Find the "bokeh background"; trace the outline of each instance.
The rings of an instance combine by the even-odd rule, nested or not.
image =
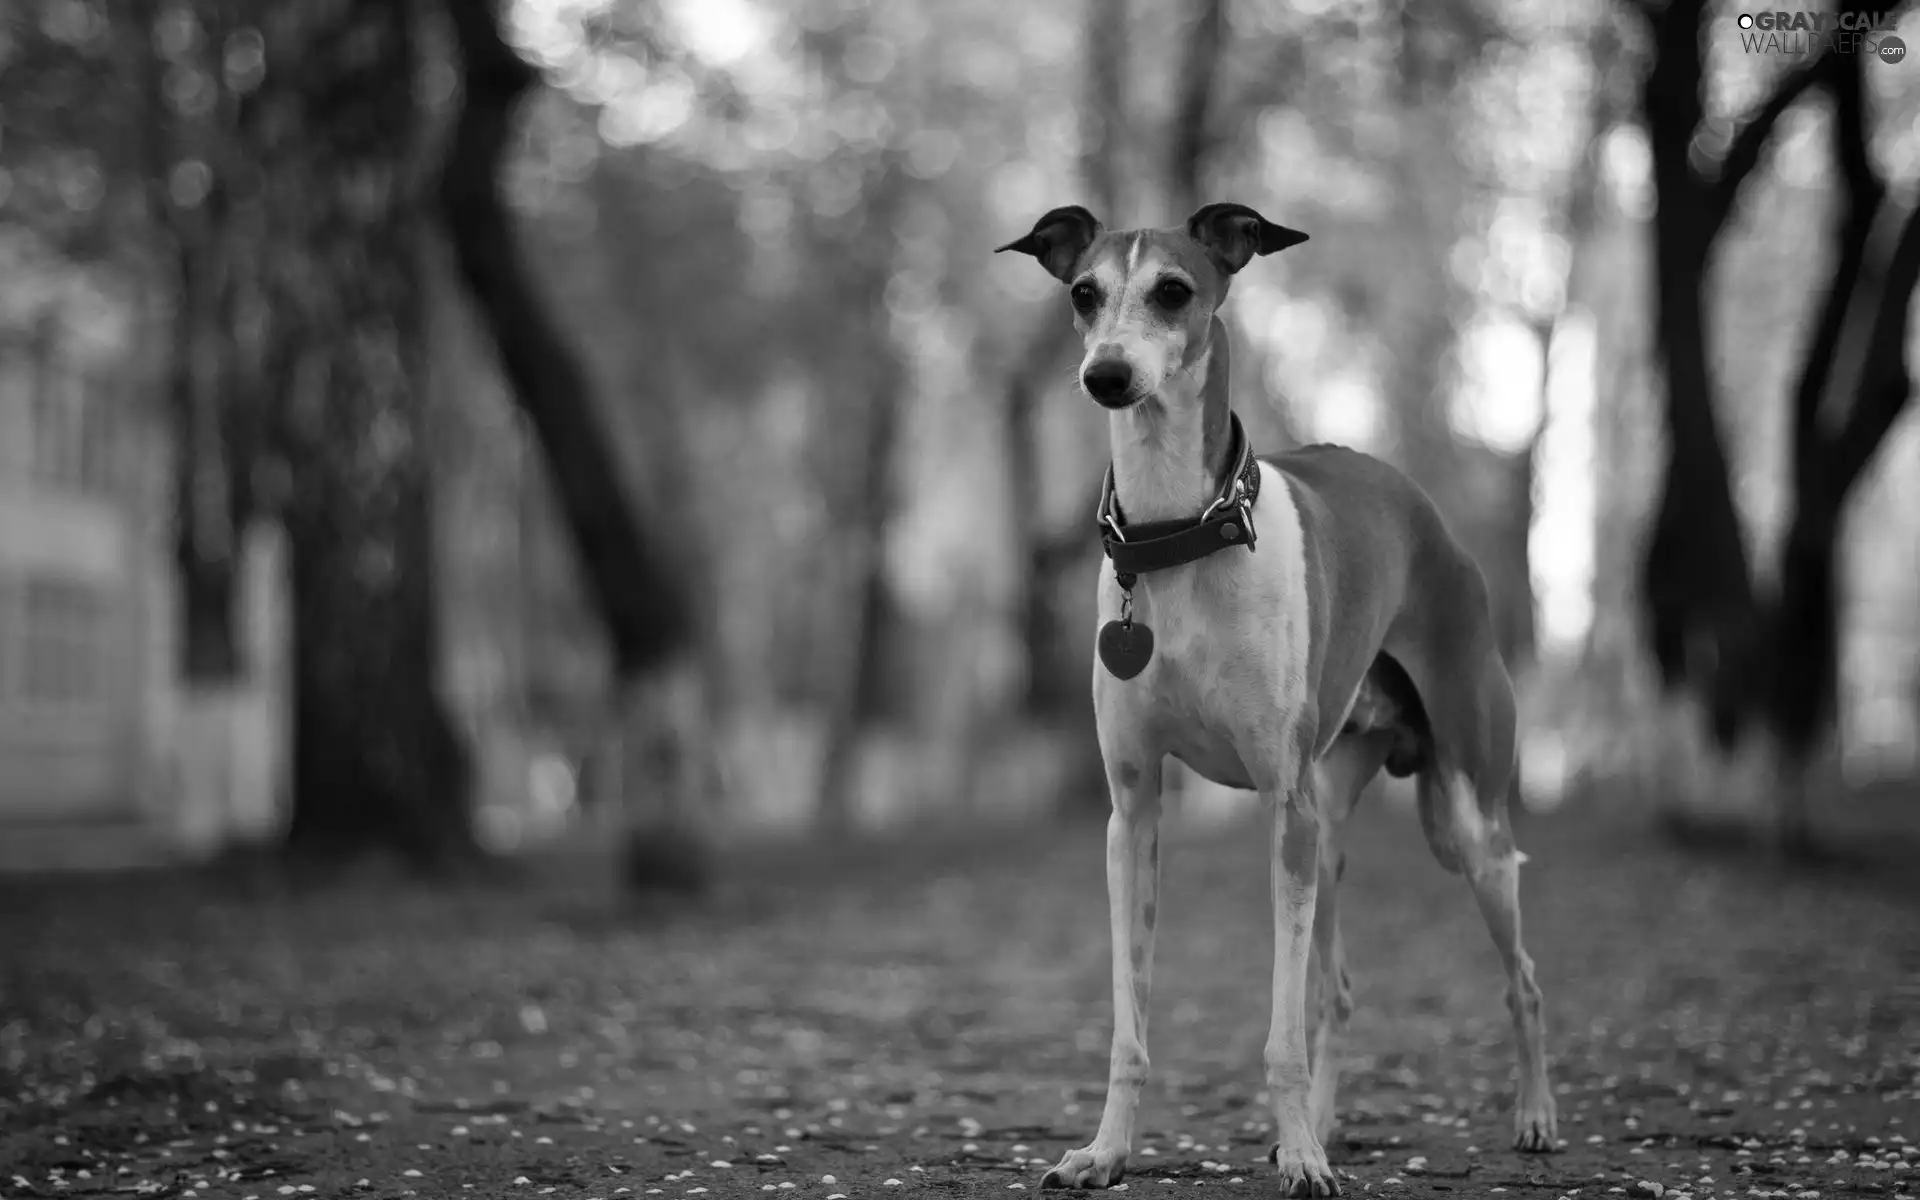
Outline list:
[[[1236,410],[1263,449],[1333,439],[1385,456],[1427,488],[1490,579],[1502,648],[1519,684],[1526,939],[1543,989],[1562,1153],[1511,1155],[1511,1047],[1500,966],[1466,890],[1433,863],[1404,797],[1383,783],[1345,831],[1340,905],[1358,1009],[1339,1047],[1341,1128],[1326,1148],[1350,1195],[1912,1196],[1920,1139],[1920,422],[1909,404],[1920,237],[1920,68],[1888,40],[1902,9],[1808,8],[1851,39],[1742,26],[1739,5],[1698,0],[787,0],[0,0],[0,1195],[754,1197],[1022,1191],[1089,1132],[1103,1095],[1111,1009],[1101,826],[1108,808],[1088,700],[1105,418],[1073,386],[1078,351],[1058,284],[1002,245],[1054,205],[1083,203],[1112,226],[1177,225],[1204,202],[1247,202],[1312,239],[1237,276],[1229,306]],[[1259,1084],[1271,981],[1268,842],[1258,801],[1172,771],[1152,1058],[1132,1181],[1267,1189],[1272,1097]]]
[[[1075,392],[1066,307],[1045,275],[992,250],[1056,203],[1086,203],[1110,225],[1174,224],[1203,202],[1234,197],[1314,238],[1235,281],[1236,407],[1264,448],[1331,439],[1383,454],[1429,489],[1492,579],[1504,646],[1523,691],[1526,802],[1542,810],[1586,794],[1766,813],[1782,737],[1833,795],[1915,770],[1920,432],[1895,399],[1840,488],[1802,481],[1805,363],[1834,361],[1839,421],[1905,349],[1896,219],[1913,197],[1920,67],[1746,44],[1730,6],[1452,0],[1426,5],[757,3],[753,0],[515,0],[493,11],[328,2],[261,9],[218,0],[13,0],[0,27],[0,825],[19,858],[129,861],[288,841],[321,857],[390,845],[420,861],[529,844],[605,814],[695,839],[1103,808],[1086,691],[1096,545],[1088,515],[1107,449],[1103,418]],[[1698,713],[1771,690],[1727,663],[1777,661],[1835,628],[1830,687],[1817,664],[1772,691],[1833,693],[1808,721],[1762,712],[1716,743]],[[1885,195],[1860,283],[1846,276],[1849,197]],[[1807,617],[1779,581],[1832,571],[1834,613]],[[1858,340],[1822,348],[1818,329],[1833,292]],[[1192,814],[1245,803],[1176,776]],[[1678,547],[1657,567],[1656,519],[1670,494]],[[1805,544],[1833,546],[1833,563],[1781,568]],[[1865,349],[1875,313],[1891,309],[1900,334]],[[1657,354],[1666,317],[1692,354]]]

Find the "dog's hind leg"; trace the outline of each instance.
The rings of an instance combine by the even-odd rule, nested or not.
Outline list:
[[[1323,807],[1318,868],[1319,890],[1314,915],[1313,943],[1314,973],[1309,1111],[1318,1140],[1324,1149],[1335,1126],[1338,1071],[1334,1049],[1335,1036],[1345,1027],[1354,1006],[1338,922],[1337,887],[1344,869],[1344,855],[1340,847],[1340,829],[1364,789],[1377,773],[1393,744],[1393,734],[1385,729],[1340,736],[1316,765],[1316,793]]]
[[[1431,846],[1443,865],[1466,876],[1504,967],[1508,982],[1507,1003],[1512,1019],[1518,1062],[1514,1145],[1520,1150],[1537,1152],[1555,1149],[1557,1136],[1556,1111],[1547,1076],[1542,993],[1535,980],[1533,964],[1522,943],[1517,871],[1525,858],[1513,843],[1504,801],[1489,810],[1482,805],[1471,781],[1463,774],[1431,765],[1419,778],[1419,808]]]
[[[1159,821],[1161,810],[1161,756],[1108,756],[1108,769],[1113,808],[1107,827],[1106,860],[1112,943],[1112,990],[1114,1014],[1108,1090],[1101,1122],[1091,1144],[1071,1151],[1043,1177],[1042,1188],[1103,1188],[1121,1182],[1127,1165],[1138,1106],[1149,1069],[1146,1038],[1159,879]]]

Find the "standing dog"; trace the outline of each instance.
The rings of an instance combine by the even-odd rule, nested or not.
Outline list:
[[[1146,1027],[1157,904],[1161,767],[1169,753],[1217,784],[1257,791],[1271,805],[1275,942],[1270,1033],[1263,1054],[1277,1137],[1272,1156],[1291,1196],[1339,1194],[1322,1145],[1334,1126],[1335,1073],[1330,1041],[1353,1007],[1336,919],[1337,830],[1376,773],[1417,777],[1419,814],[1431,849],[1444,868],[1466,876],[1504,965],[1519,1062],[1514,1144],[1528,1152],[1552,1149],[1557,1129],[1543,1046],[1542,998],[1521,940],[1516,849],[1506,812],[1515,774],[1515,699],[1494,639],[1485,581],[1423,492],[1396,470],[1367,455],[1326,445],[1257,460],[1228,404],[1228,340],[1218,312],[1234,275],[1252,260],[1307,240],[1240,204],[1208,204],[1181,229],[1107,231],[1082,207],[1055,208],[1007,249],[1032,255],[1067,288],[1085,350],[1081,386],[1109,412],[1112,457],[1097,518],[1113,571],[1103,575],[1093,698],[1113,807],[1106,838],[1115,1018],[1106,1106],[1095,1138],[1047,1171],[1043,1187],[1107,1187],[1123,1178],[1148,1065]]]

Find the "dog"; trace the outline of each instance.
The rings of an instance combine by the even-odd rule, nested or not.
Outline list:
[[[1097,1134],[1046,1172],[1042,1187],[1105,1188],[1124,1177],[1148,1064],[1146,1030],[1158,896],[1162,761],[1170,754],[1218,785],[1256,790],[1271,807],[1275,946],[1265,1070],[1276,1134],[1271,1156],[1289,1196],[1339,1195],[1324,1147],[1335,1124],[1333,1039],[1353,1008],[1337,920],[1338,830],[1377,773],[1416,778],[1421,827],[1441,866],[1466,878],[1504,965],[1518,1061],[1514,1146],[1525,1152],[1555,1149],[1558,1130],[1545,1057],[1541,991],[1521,938],[1518,865],[1507,806],[1517,773],[1515,694],[1496,642],[1485,579],[1423,491],[1395,468],[1359,452],[1323,444],[1256,458],[1228,401],[1229,346],[1219,313],[1233,277],[1253,260],[1308,240],[1239,203],[1201,207],[1182,228],[1111,231],[1077,205],[1046,212],[1027,235],[997,249],[1029,254],[1066,287],[1085,350],[1078,383],[1108,414],[1112,455],[1096,516],[1112,570],[1102,572],[1092,693],[1112,808],[1106,834],[1114,1017],[1108,1092]]]

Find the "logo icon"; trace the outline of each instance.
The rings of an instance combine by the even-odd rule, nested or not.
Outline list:
[[[1895,65],[1904,59],[1907,49],[1903,40],[1897,36],[1889,34],[1881,39],[1876,53],[1882,62]]]
[[[1751,14],[1741,13],[1737,20],[1737,24],[1740,29],[1745,30],[1753,28],[1754,24],[1754,19]]]

